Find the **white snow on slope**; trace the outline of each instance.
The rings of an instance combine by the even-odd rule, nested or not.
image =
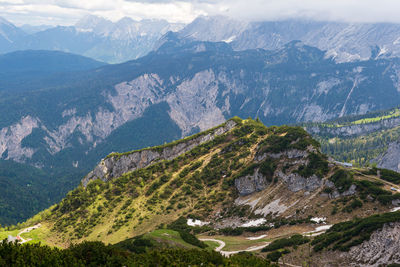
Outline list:
[[[210,223],[208,222],[203,222],[199,220],[195,219],[188,219],[187,221],[187,225],[192,226],[202,226],[207,225]]]
[[[266,221],[266,219],[262,218],[261,219],[253,220],[247,222],[241,225],[241,227],[249,227],[258,226],[264,224]]]

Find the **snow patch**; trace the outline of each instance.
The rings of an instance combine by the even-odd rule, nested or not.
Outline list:
[[[325,217],[316,217],[309,219],[313,222],[318,223],[323,223],[327,220],[326,219]]]
[[[188,219],[187,221],[187,225],[192,226],[202,226],[207,225],[211,222],[203,222],[199,220],[195,219]]]
[[[400,210],[400,207],[396,207],[392,209],[391,208],[391,212],[395,212]]]
[[[236,35],[232,35],[234,36],[231,36],[228,38],[224,40],[221,40],[226,43],[230,43],[236,39]]]
[[[253,220],[247,222],[241,225],[241,227],[249,227],[258,226],[264,224],[266,221],[266,219],[262,218],[261,219]]]
[[[320,232],[325,231],[326,231],[332,227],[334,225],[325,225],[317,227],[316,226],[315,230],[309,232],[303,233],[306,234],[311,234]]]
[[[379,54],[376,56],[378,57],[388,52],[388,50],[384,45],[380,50]]]

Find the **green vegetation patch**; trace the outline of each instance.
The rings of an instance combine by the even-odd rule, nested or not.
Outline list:
[[[298,246],[309,242],[311,240],[307,237],[305,237],[299,234],[295,234],[297,235],[294,235],[289,238],[285,238],[279,239],[274,241],[266,247],[262,249],[262,252],[268,252],[277,250],[285,248]]]
[[[314,153],[314,152],[309,154],[307,158],[309,160],[308,161],[307,165],[301,165],[296,172],[300,175],[306,178],[310,177],[314,175],[315,175],[319,177],[324,177],[329,171],[328,162],[325,156],[319,153]]]
[[[266,267],[272,266],[268,260],[256,257],[248,253],[240,253],[229,258],[226,258],[217,252],[197,249],[184,249],[180,248],[158,249],[149,249],[151,246],[150,242],[143,239],[138,239],[129,244],[106,245],[101,242],[88,242],[86,241],[63,250],[39,244],[21,244],[2,242],[0,244],[0,266],[65,266],[72,267],[77,266],[81,267],[88,266],[244,266]],[[139,248],[145,248],[144,250],[136,249]]]
[[[187,219],[183,217],[180,217],[179,219],[172,223],[167,228],[172,229],[178,232],[183,240],[187,243],[200,248],[206,248],[207,246],[204,242],[200,241],[197,237],[190,232],[191,231],[191,227],[187,225]]]
[[[377,169],[379,170],[380,178],[389,182],[397,184],[400,184],[400,173],[391,170],[385,169]]]
[[[335,186],[339,193],[342,193],[346,191],[354,184],[361,199],[365,201],[369,196],[374,200],[378,200],[381,204],[385,205],[389,205],[394,200],[400,199],[400,193],[395,194],[382,188],[383,183],[378,181],[360,180],[355,180],[352,173],[343,169],[339,169],[328,179],[333,182]],[[349,212],[350,212],[354,209],[362,206],[361,200],[352,200],[354,201],[343,210]],[[329,189],[327,189],[324,191],[328,193]]]
[[[343,169],[338,169],[329,179],[330,181],[334,183],[335,186],[339,193],[342,193],[348,190],[354,182],[354,180],[353,175],[349,172]]]
[[[267,136],[264,141],[260,144],[260,148],[259,153],[279,153],[287,150],[294,149],[305,151],[310,145],[316,148],[319,148],[319,143],[312,138],[303,128],[299,127],[282,126],[280,127],[269,127],[271,135]]]
[[[296,234],[288,238],[277,239],[270,244],[261,250],[261,252],[271,252],[267,254],[267,258],[274,262],[278,262],[279,258],[286,254],[290,252],[288,248],[292,247],[296,249],[298,247],[297,246],[310,242],[310,239],[299,234]]]

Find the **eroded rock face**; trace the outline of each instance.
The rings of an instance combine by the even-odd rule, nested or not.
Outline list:
[[[171,107],[170,116],[182,130],[184,135],[188,134],[194,127],[198,127],[202,131],[224,122],[225,120],[223,113],[228,111],[229,105],[228,103],[221,107],[218,107],[219,82],[212,70],[206,70],[196,74],[192,79],[184,81],[176,87],[176,91],[174,93],[167,96],[166,100],[170,107]]]
[[[349,189],[341,193],[339,193],[339,192],[332,182],[328,180],[325,181],[325,186],[333,189],[333,192],[327,195],[331,198],[335,199],[340,197],[351,196],[355,194],[356,194],[356,189],[357,189],[356,185],[352,184]]]
[[[40,121],[36,118],[29,116],[24,117],[18,122],[8,127],[6,127],[0,130],[0,158],[4,157],[6,159],[12,159],[19,162],[23,161],[24,158],[31,158],[34,153],[34,149],[25,147],[22,147],[21,143],[23,139],[31,134],[34,129],[39,127]],[[6,151],[6,155],[4,155]]]
[[[400,125],[400,118],[391,118],[393,119],[382,120],[377,122],[364,124],[359,124],[347,126],[339,127],[322,128],[315,126],[306,127],[307,131],[312,134],[322,134],[326,135],[328,134],[334,136],[352,136],[363,135],[379,130],[392,128]]]
[[[286,174],[281,171],[275,171],[274,177],[278,178],[284,182],[285,182],[289,190],[293,192],[297,192],[301,190],[308,191],[313,191],[323,186],[324,182],[321,178],[315,175],[305,178],[296,173],[292,173]],[[253,174],[235,179],[235,186],[241,196],[249,195],[255,192],[261,191],[269,185],[267,178],[260,173],[258,168],[256,168]],[[267,158],[278,159],[283,158],[290,159],[293,165],[303,165],[307,164],[307,157],[311,151],[316,151],[311,147],[304,151],[294,149],[281,152],[282,153],[263,153],[255,156],[255,162],[261,162]]]
[[[388,145],[388,149],[385,153],[374,160],[372,160],[378,163],[377,167],[381,168],[390,169],[396,171],[400,171],[400,156],[399,158],[400,152],[400,142],[393,142]]]
[[[356,262],[351,266],[385,266],[391,263],[400,263],[400,221],[395,223],[389,223],[384,225],[382,229],[377,231],[372,234],[370,240],[364,242],[360,245],[353,247],[348,254],[348,256],[352,262]]]
[[[305,178],[296,173],[285,174],[282,172],[277,172],[277,176],[285,182],[289,190],[293,192],[297,192],[301,190],[309,191],[313,191],[322,186],[324,182],[321,178],[315,175],[311,176],[312,177]]]
[[[235,186],[238,191],[240,195],[245,196],[264,189],[268,186],[269,182],[267,180],[265,176],[260,173],[258,167],[253,175],[249,175],[235,179]]]
[[[171,160],[201,144],[212,140],[217,136],[224,134],[237,125],[234,121],[230,120],[224,125],[205,135],[202,135],[190,140],[179,143],[173,146],[167,147],[159,151],[151,149],[147,149],[120,156],[112,156],[104,159],[96,166],[94,170],[87,175],[81,182],[85,186],[92,180],[100,179],[106,181],[119,177],[125,173],[141,168],[144,168],[161,160]]]

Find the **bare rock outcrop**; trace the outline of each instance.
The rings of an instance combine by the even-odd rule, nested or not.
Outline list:
[[[400,143],[398,140],[397,142],[393,142],[388,145],[388,148],[385,153],[381,155],[377,158],[372,161],[374,161],[378,163],[378,167],[392,170],[396,171],[400,171],[400,160],[399,156],[400,152]]]
[[[395,223],[389,223],[384,225],[382,229],[377,231],[372,234],[370,240],[366,241],[359,245],[354,247],[349,251],[348,256],[353,263],[352,266],[385,266],[391,263],[400,263],[400,222]]]
[[[400,125],[400,117],[395,117],[397,118],[392,118],[375,122],[362,124],[358,124],[350,125],[339,127],[327,127],[311,126],[307,126],[306,129],[309,133],[314,134],[319,134],[337,136],[353,136],[364,135],[376,131],[383,129],[388,129],[393,128]]]
[[[303,177],[296,173],[284,174],[286,173],[281,172],[277,172],[277,176],[285,182],[289,190],[293,192],[297,192],[301,190],[309,191],[313,191],[319,188],[324,184],[323,180],[319,177],[315,175],[311,175],[313,176],[307,178]]]
[[[324,182],[321,178],[315,175],[306,178],[296,173],[291,173],[287,174],[279,170],[274,173],[274,177],[278,178],[285,183],[290,191],[295,192],[302,190],[308,191],[313,191],[323,186]],[[270,183],[264,175],[259,172],[259,168],[256,168],[253,174],[235,178],[235,186],[241,196],[252,194],[252,193],[264,190]],[[283,158],[290,159],[292,164],[297,165],[302,165],[307,164],[307,157],[310,151],[315,151],[311,147],[308,149],[303,151],[294,149],[281,152],[282,153],[264,153],[256,155],[254,161],[260,162],[268,158],[271,158],[277,160]]]
[[[253,175],[246,175],[246,176],[235,179],[235,186],[239,193],[239,194],[243,196],[251,194],[258,191],[261,191],[267,187],[269,183],[266,178],[265,176],[260,173],[258,168],[257,168],[254,173]]]

